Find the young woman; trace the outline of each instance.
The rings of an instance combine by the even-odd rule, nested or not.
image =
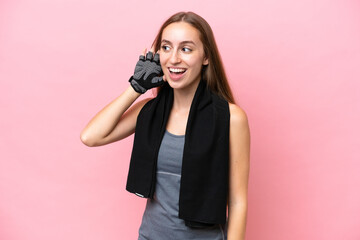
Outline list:
[[[149,52],[143,51],[135,68],[134,75],[129,79],[130,85],[122,94],[105,107],[90,121],[81,134],[81,141],[88,146],[100,146],[121,140],[134,133],[134,142],[126,188],[130,192],[148,199],[139,232],[139,239],[159,240],[164,239],[214,239],[245,240],[247,208],[247,198],[250,152],[250,133],[246,113],[235,102],[227,80],[215,40],[209,24],[200,16],[192,12],[179,12],[170,17],[162,26]],[[131,106],[140,95],[153,88],[157,88],[156,97],[144,99]]]

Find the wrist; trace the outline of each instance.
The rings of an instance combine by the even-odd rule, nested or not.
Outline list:
[[[143,94],[138,92],[133,88],[134,87],[130,85],[127,90],[130,95],[138,97],[139,96]]]
[[[128,86],[128,87],[125,92],[126,92],[125,94],[129,100],[130,99],[131,99],[135,101],[138,97],[139,98],[142,94],[139,93],[134,90],[132,86]]]

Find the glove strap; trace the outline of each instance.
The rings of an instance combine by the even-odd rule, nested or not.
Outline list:
[[[144,88],[140,85],[138,83],[133,77],[132,75],[129,80],[130,84],[136,92],[140,93],[141,94],[145,93],[148,90]]]

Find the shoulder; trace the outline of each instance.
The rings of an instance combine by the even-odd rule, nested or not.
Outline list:
[[[247,120],[247,115],[245,111],[241,108],[235,104],[231,103],[229,103],[229,107],[231,118],[232,118],[236,121],[242,121]]]
[[[229,103],[230,119],[230,131],[234,132],[241,131],[248,128],[248,118],[246,112],[240,107],[235,104]]]

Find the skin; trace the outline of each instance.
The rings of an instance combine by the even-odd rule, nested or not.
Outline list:
[[[250,159],[250,132],[246,113],[241,108],[234,104],[229,104],[230,112],[230,145],[229,180],[228,216],[229,217],[228,226],[228,240],[244,240],[245,238],[246,225],[248,201],[247,200]]]
[[[201,77],[200,73],[202,66],[208,64],[208,60],[204,56],[203,44],[200,40],[198,31],[186,22],[178,22],[171,24],[164,29],[162,36],[161,48],[159,49],[160,61],[166,80],[174,90],[174,101],[172,110],[170,114],[167,126],[167,130],[174,134],[181,135],[185,134],[187,120],[192,100]],[[172,80],[170,76],[169,67],[187,68],[186,72],[183,78],[179,80]],[[192,42],[193,43],[183,43],[187,41]]]
[[[174,90],[174,101],[167,125],[167,130],[172,133],[178,135],[184,135],[189,112],[190,108],[196,89],[201,77],[200,73],[202,65],[208,64],[208,59],[204,57],[203,45],[200,39],[198,30],[183,21],[171,24],[164,29],[162,37],[163,42],[159,51],[160,61],[164,74],[163,78]],[[229,104],[230,112],[230,134],[229,185],[228,208],[228,240],[244,240],[246,227],[248,182],[250,153],[250,134],[247,116],[245,112],[238,106],[234,104]],[[121,140],[134,133],[138,114],[146,102],[153,98],[147,98],[133,104],[140,94],[135,92],[130,85],[120,96],[115,99],[94,116],[81,133],[81,141],[86,145],[91,147],[104,145]],[[178,80],[171,80],[168,67],[177,67],[186,68],[187,71],[182,79]],[[145,56],[147,48],[141,53]],[[184,43],[184,41],[192,41],[193,43]]]

